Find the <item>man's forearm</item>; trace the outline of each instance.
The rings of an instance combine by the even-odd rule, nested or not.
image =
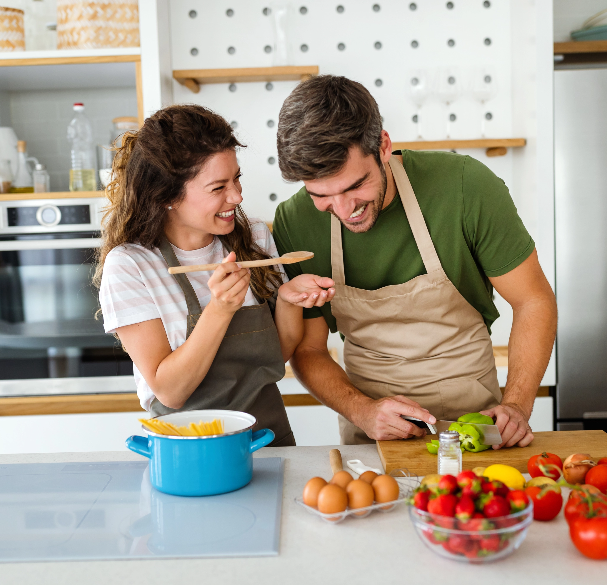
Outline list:
[[[509,342],[508,361],[508,376],[506,386],[502,400],[502,404],[517,405],[528,418],[531,413],[536,395],[550,358],[556,334],[557,318],[557,310],[554,295],[545,298],[530,301],[519,308],[514,308],[512,329]]]
[[[324,404],[342,415],[355,424],[364,406],[372,400],[360,392],[356,387],[352,385],[343,369],[333,359],[327,351],[313,348],[300,346],[292,357],[290,363],[297,378],[311,394]]]

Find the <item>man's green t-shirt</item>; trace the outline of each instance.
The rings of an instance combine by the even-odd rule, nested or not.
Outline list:
[[[535,244],[521,221],[505,183],[483,164],[473,158],[452,153],[404,150],[404,165],[444,270],[451,281],[466,300],[481,313],[489,330],[499,314],[493,301],[493,289],[488,278],[504,275],[522,263],[533,251]],[[376,224],[366,233],[353,233],[342,226],[345,276],[347,286],[373,291],[391,285],[402,284],[426,272],[404,211],[400,197],[396,196],[392,202],[380,212]],[[330,213],[318,211],[306,189],[302,188],[297,194],[278,206],[273,226],[273,235],[280,254],[302,250],[314,252],[314,258],[298,264],[284,265],[290,279],[304,272],[331,277],[330,236]],[[331,331],[338,330],[328,302],[321,308],[304,309],[304,318],[324,317]]]

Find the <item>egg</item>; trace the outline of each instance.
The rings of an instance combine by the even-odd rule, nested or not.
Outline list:
[[[397,481],[392,476],[386,475],[380,475],[374,479],[372,483],[372,487],[375,495],[375,501],[378,503],[384,503],[391,502],[397,499],[399,495],[399,487]],[[390,509],[391,505],[386,507],[382,507],[382,509]]]
[[[316,509],[317,505],[318,497],[319,493],[323,487],[327,485],[327,483],[323,478],[319,477],[314,477],[307,482],[304,488],[303,493],[303,502],[307,505]]]
[[[338,485],[334,484],[328,484],[321,489],[318,495],[318,510],[324,514],[337,514],[345,511],[348,503],[348,497],[346,491]],[[334,521],[339,519],[339,517],[329,518],[329,519]]]
[[[377,476],[378,478],[378,474],[373,471],[367,470],[369,471],[365,471],[361,476],[360,474],[359,480],[361,480],[371,485],[373,481]]]
[[[354,480],[347,485],[346,490],[348,498],[348,506],[353,509],[364,508],[373,504],[374,500],[374,490],[370,484],[360,479]],[[367,512],[359,512],[358,515],[364,514]]]
[[[339,486],[345,490],[347,486],[353,479],[350,473],[343,470],[336,473],[330,481],[329,483]]]

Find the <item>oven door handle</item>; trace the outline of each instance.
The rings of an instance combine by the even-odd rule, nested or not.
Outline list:
[[[87,249],[100,247],[101,243],[101,238],[75,238],[73,239],[52,239],[0,241],[0,252],[5,251],[44,250],[67,249]]]

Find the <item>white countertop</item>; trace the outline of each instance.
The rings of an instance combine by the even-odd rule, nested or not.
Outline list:
[[[328,454],[331,447],[264,448],[255,455],[261,457],[280,456],[286,459],[280,555],[276,557],[186,560],[147,560],[2,564],[0,568],[0,583],[14,585],[99,584],[158,585],[218,583],[222,585],[264,584],[297,585],[327,584],[334,585],[357,585],[361,583],[378,585],[432,582],[437,583],[489,583],[493,585],[606,583],[607,563],[586,559],[574,547],[569,538],[567,525],[562,514],[550,523],[533,522],[520,550],[502,561],[476,566],[442,559],[425,547],[414,532],[404,504],[387,514],[375,513],[364,519],[348,519],[337,525],[330,525],[307,513],[294,502],[308,479],[316,475],[330,477]],[[0,464],[23,463],[126,461],[143,459],[135,454],[114,452],[1,455]],[[371,467],[381,467],[375,446],[340,446],[344,460],[358,458]]]

